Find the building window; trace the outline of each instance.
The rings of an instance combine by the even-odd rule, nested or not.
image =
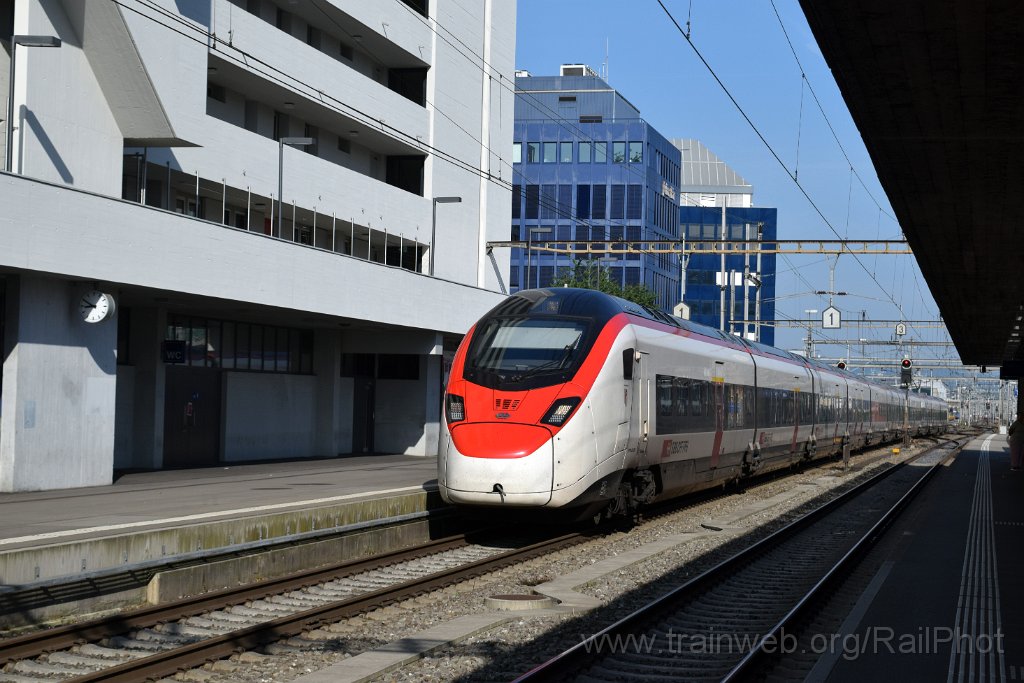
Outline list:
[[[626,142],[612,142],[612,163],[625,163]]]
[[[339,137],[337,145],[338,150],[346,154],[351,154],[351,144],[349,140]]]
[[[517,142],[513,144],[513,148],[512,159],[513,163],[522,163],[522,144]]]
[[[626,219],[634,220],[642,218],[642,185],[636,184],[631,184],[628,186],[627,209]]]
[[[307,36],[306,40],[307,44],[319,50],[321,48],[322,34],[320,30],[310,25],[307,25]]]
[[[512,218],[517,219],[521,218],[521,212],[522,186],[519,184],[514,184],[512,194]]]
[[[626,218],[624,209],[625,201],[625,185],[621,184],[613,184],[611,187],[611,205],[609,218],[613,220]]]
[[[592,143],[588,142],[580,142],[578,145],[578,161],[581,163],[590,163],[592,158]]]
[[[590,218],[590,185],[584,184],[577,185],[577,196],[576,209],[577,219],[586,220]]]
[[[275,111],[274,113],[273,128],[273,138],[275,141],[279,141],[281,137],[285,137],[289,135],[288,131],[289,127],[289,116],[281,112]]]
[[[219,367],[224,369],[297,374],[312,374],[313,332],[309,330],[243,323],[177,315],[169,315],[165,339],[185,341],[187,348],[185,364],[192,367]]]
[[[425,106],[426,96],[427,68],[393,68],[388,70],[388,88],[420,106]]]
[[[607,142],[594,142],[594,163],[607,163]]]
[[[558,218],[572,219],[572,186],[567,184],[560,184],[558,187],[558,201],[556,209]]]
[[[349,61],[354,61],[354,52],[352,47],[344,42],[339,42],[339,55],[345,59]]]
[[[629,142],[629,163],[642,163],[643,159],[643,142]]]
[[[603,119],[602,115],[582,115],[578,118],[580,123],[602,123]]]
[[[556,215],[556,186],[553,184],[545,184],[541,186],[540,207],[540,219],[553,219]]]
[[[375,354],[363,353],[342,353],[341,364],[341,377],[372,377],[376,376],[376,358]]]
[[[413,354],[378,354],[377,370],[379,379],[400,380],[419,380],[420,366],[420,356]]]
[[[313,140],[312,144],[306,145],[301,150],[313,156],[318,156],[319,129],[317,126],[306,123],[304,127],[304,136],[312,139]]]
[[[538,218],[539,206],[539,185],[533,184],[526,185],[525,216],[527,220]]]
[[[573,146],[572,142],[563,142],[559,143],[560,150],[559,161],[562,163],[572,163],[573,158],[572,155],[572,150]]]
[[[554,163],[556,160],[556,143],[552,142],[545,142],[543,145],[543,163]]]
[[[429,16],[429,5],[428,0],[401,0],[407,5],[425,17]]]
[[[593,219],[606,219],[607,185],[593,185],[592,210],[591,214]]]
[[[527,144],[527,163],[538,163],[540,160],[540,144],[538,143],[532,142]]]
[[[414,155],[397,155],[387,157],[386,164],[385,183],[423,197],[424,156]]]
[[[208,83],[207,88],[207,97],[226,104],[227,100],[226,90],[223,86],[211,83]]]

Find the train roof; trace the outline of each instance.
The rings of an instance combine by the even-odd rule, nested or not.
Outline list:
[[[835,374],[864,383],[891,390],[895,388],[861,376],[811,358],[724,332],[715,328],[679,318],[651,308],[596,290],[563,287],[523,290],[510,296],[491,310],[487,316],[545,315],[593,318],[601,326],[620,313],[625,313],[748,349],[763,355],[773,356],[796,364]]]

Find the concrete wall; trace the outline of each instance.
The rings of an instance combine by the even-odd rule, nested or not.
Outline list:
[[[0,410],[0,491],[26,491],[109,484],[112,479],[114,451],[117,329],[114,320],[89,325],[78,318],[77,303],[83,291],[82,285],[38,276],[26,275],[8,279],[8,334],[18,341],[3,363],[3,392]]]
[[[223,461],[231,461],[311,457],[315,456],[316,378],[312,376],[224,371],[223,377],[224,385]]]
[[[484,313],[503,299],[497,293],[298,244],[294,244],[132,203],[93,195],[21,177],[4,175],[0,177],[0,267],[60,273],[79,280],[100,280],[223,299],[402,326],[421,333],[432,330],[462,334]]]
[[[16,56],[15,95],[14,169],[26,175],[120,197],[123,138],[76,34],[59,0],[35,0],[15,3],[15,34],[51,35],[62,38],[61,48],[19,47]]]
[[[425,455],[425,439],[424,428],[426,416],[424,402],[426,380],[421,373],[421,380],[378,380],[376,384],[375,435],[375,449],[380,452]]]
[[[116,375],[114,468],[125,469],[133,467],[134,463],[133,452],[133,434],[135,394],[136,367],[118,364]]]

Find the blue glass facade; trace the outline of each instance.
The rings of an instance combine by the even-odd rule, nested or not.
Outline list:
[[[690,319],[696,322],[718,328],[721,320],[721,290],[718,283],[722,267],[720,254],[707,254],[693,253],[688,260],[684,301],[690,306]],[[726,330],[740,333],[744,331],[739,321],[756,319],[756,289],[753,285],[746,288],[746,308],[744,308],[744,286],[730,284],[728,273],[734,271],[742,277],[744,272],[757,273],[757,256],[751,255],[726,255]],[[760,225],[763,240],[770,241],[777,238],[777,208],[725,208],[726,239],[757,239]],[[688,243],[700,241],[718,241],[722,234],[722,207],[680,207],[680,228]],[[774,321],[775,312],[776,254],[761,255],[760,270],[760,321]],[[774,327],[764,327],[760,328],[760,341],[774,346]],[[755,330],[751,324],[745,332],[751,333]]]
[[[587,240],[613,245],[619,240],[679,239],[677,201],[680,177],[680,151],[638,116],[640,112],[599,77],[587,76],[517,77],[513,166],[514,177],[511,236],[514,240],[573,242]],[[658,306],[669,312],[678,301],[680,262],[676,255],[610,254],[602,257],[601,267],[620,285],[643,283],[656,293]],[[574,257],[530,250],[514,249],[511,255],[510,287],[512,291],[546,286],[570,269]]]

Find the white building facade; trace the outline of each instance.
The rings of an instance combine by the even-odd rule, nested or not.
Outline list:
[[[487,252],[487,241],[506,239],[511,200],[515,3],[502,0],[118,0],[0,0],[0,60],[14,58],[13,83],[6,79],[11,62],[0,63],[4,92],[13,95],[8,173],[0,175],[0,492],[107,485],[114,472],[378,452],[432,455],[436,450],[446,357],[475,320],[503,298],[509,257]],[[59,38],[59,48],[47,47],[38,36]]]

